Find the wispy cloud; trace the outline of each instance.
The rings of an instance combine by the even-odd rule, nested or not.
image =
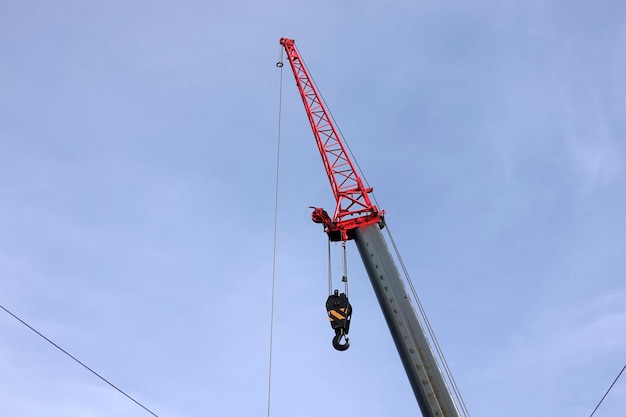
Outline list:
[[[613,130],[611,119],[607,115],[607,111],[593,80],[588,80],[594,74],[586,74],[582,79],[589,82],[572,82],[568,90],[561,99],[565,115],[563,130],[565,146],[573,164],[581,179],[583,190],[588,191],[595,187],[610,183],[624,174],[624,168],[626,161],[626,153]]]

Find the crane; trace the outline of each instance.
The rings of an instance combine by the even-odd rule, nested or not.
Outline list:
[[[321,223],[330,241],[343,242],[354,240],[397,349],[423,417],[460,417],[459,411],[413,305],[381,229],[385,227],[384,211],[378,209],[370,196],[373,189],[365,186],[353,163],[322,99],[296,47],[294,39],[281,38],[280,43],[284,49],[294,75],[336,203],[332,217],[323,209],[313,207],[312,220],[317,223]],[[339,350],[347,349],[348,343],[341,344],[340,340],[348,331],[351,308],[346,296],[335,291],[327,302],[331,325],[336,332],[333,346]]]

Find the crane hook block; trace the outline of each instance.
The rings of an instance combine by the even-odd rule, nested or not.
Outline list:
[[[335,335],[333,339],[333,346],[336,350],[343,351],[348,349],[349,345],[349,340],[347,336],[349,329],[352,311],[352,308],[345,293],[340,294],[338,290],[334,290],[334,293],[328,297],[326,304],[329,319],[331,326],[335,331]],[[344,343],[341,343],[342,339],[346,339]]]

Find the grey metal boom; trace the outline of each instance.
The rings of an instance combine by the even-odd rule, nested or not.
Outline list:
[[[422,413],[423,417],[460,417],[453,399],[410,298],[407,293],[402,277],[396,265],[378,224],[374,224],[355,229],[354,238],[373,287]]]

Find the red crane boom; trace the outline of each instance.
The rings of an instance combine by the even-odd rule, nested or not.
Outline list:
[[[353,231],[359,227],[381,222],[384,212],[380,211],[372,202],[369,195],[374,189],[365,187],[353,164],[324,104],[296,48],[292,39],[282,38],[279,43],[284,46],[286,52],[295,77],[297,86],[304,104],[315,138],[336,202],[336,206],[332,218],[322,209],[316,208],[312,215],[314,221],[324,224],[326,233],[332,241],[353,239]]]

